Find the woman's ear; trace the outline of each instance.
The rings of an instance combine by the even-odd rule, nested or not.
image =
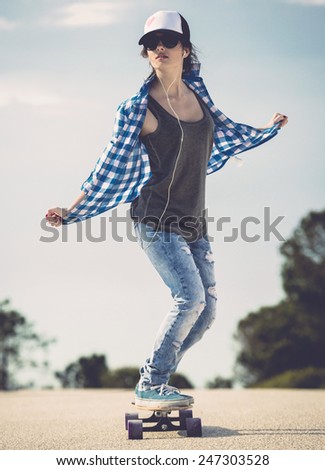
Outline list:
[[[183,58],[185,58],[189,56],[190,52],[189,48],[184,48],[183,51]]]

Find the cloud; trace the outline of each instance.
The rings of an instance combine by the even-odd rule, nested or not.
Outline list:
[[[17,22],[11,21],[3,17],[0,17],[0,31],[10,31],[14,29],[18,26],[19,23]]]
[[[54,93],[46,90],[42,84],[30,79],[25,79],[14,77],[0,77],[0,107],[6,107],[15,104],[21,104],[38,107],[43,106],[50,106],[62,104],[62,99]]]
[[[94,26],[96,27],[103,26],[116,22],[118,17],[117,13],[123,9],[127,4],[122,1],[114,3],[110,2],[89,2],[83,3],[79,2],[64,6],[56,10],[48,17],[44,20],[46,24],[51,24],[56,26],[72,28]]]

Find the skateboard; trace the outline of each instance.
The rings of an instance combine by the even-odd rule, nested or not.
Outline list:
[[[152,407],[142,407],[136,405],[132,402],[133,406],[140,410],[152,412],[152,413],[149,417],[139,418],[139,413],[125,413],[125,427],[128,432],[128,439],[143,439],[143,432],[151,432],[172,431],[185,430],[188,437],[202,437],[202,426],[200,418],[193,418],[192,406],[171,406],[162,410],[158,410]],[[176,411],[177,412],[176,416],[171,414]]]

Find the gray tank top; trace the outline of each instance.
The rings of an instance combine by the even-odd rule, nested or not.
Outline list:
[[[154,132],[144,136],[142,140],[148,152],[152,176],[142,188],[140,194],[131,204],[131,218],[135,221],[149,224],[156,229],[178,233],[190,242],[198,239],[207,234],[207,229],[205,217],[205,188],[207,165],[212,151],[214,128],[214,122],[207,108],[196,94],[204,115],[201,120],[194,122],[180,121],[184,134],[183,143],[170,191],[170,199],[166,210],[161,220],[168,198],[168,190],[172,177],[181,143],[181,130],[176,118],[168,112],[153,98],[149,95],[148,107],[158,121],[158,127]]]

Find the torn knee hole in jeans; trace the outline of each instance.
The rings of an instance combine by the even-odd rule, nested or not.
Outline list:
[[[208,288],[208,292],[210,296],[217,300],[217,290],[215,286],[211,286]]]
[[[191,253],[191,251],[189,247],[187,246],[182,246],[181,249],[186,252],[186,253],[190,255]]]
[[[211,251],[207,251],[206,256],[205,254],[205,259],[210,263],[214,263],[214,259],[213,254]]]
[[[182,342],[176,340],[172,342],[172,344],[175,348],[178,352],[181,347],[182,343]]]

